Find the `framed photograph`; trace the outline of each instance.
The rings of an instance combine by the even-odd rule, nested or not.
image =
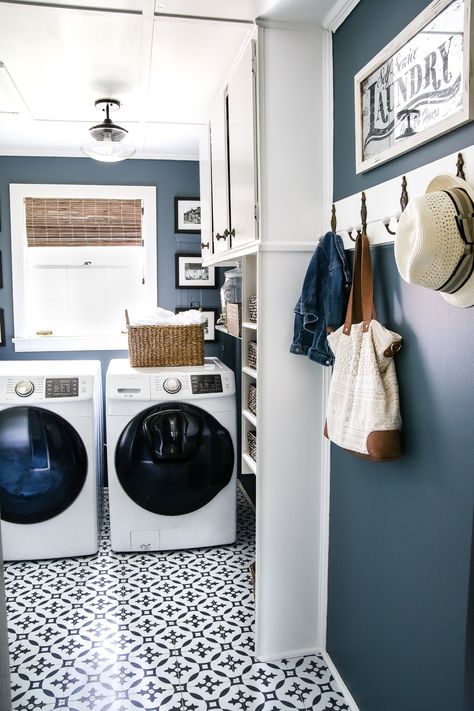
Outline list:
[[[175,233],[180,234],[200,233],[201,229],[201,212],[200,199],[198,198],[182,197],[175,197]]]
[[[218,314],[218,309],[212,308],[202,307],[200,310],[205,317],[206,318],[204,332],[204,341],[215,341],[216,337],[215,326]],[[175,313],[177,313],[189,310],[192,307],[175,307]]]
[[[4,309],[0,309],[0,346],[6,346],[5,326]]]
[[[474,67],[470,43],[472,31],[471,0],[435,0],[388,45],[355,76],[356,173],[360,173],[372,168],[454,129],[474,117],[472,81]]]
[[[215,288],[215,267],[211,266],[203,266],[202,261],[202,257],[198,255],[186,254],[178,254],[175,255],[176,283],[176,288]]]

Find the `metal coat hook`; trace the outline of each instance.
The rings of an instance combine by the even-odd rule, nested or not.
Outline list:
[[[361,221],[362,225],[361,226],[362,230],[362,234],[366,235],[367,231],[367,214],[366,197],[365,192],[362,192],[361,195],[361,211],[360,209]]]
[[[400,202],[401,212],[397,213],[396,218],[397,224],[401,214],[407,206],[409,200],[407,190],[407,182],[405,174],[402,178]],[[383,219],[383,223],[388,233],[393,236],[396,235],[396,232],[391,230],[389,226],[390,225],[391,217],[387,217]]]
[[[331,221],[330,219],[331,230],[334,234],[336,231],[337,226],[336,209],[334,202],[332,205],[331,212]]]
[[[458,159],[456,165],[457,173],[456,171],[456,176],[462,178],[460,179],[466,180],[465,174],[464,171],[464,160],[462,154],[463,153],[458,153]]]

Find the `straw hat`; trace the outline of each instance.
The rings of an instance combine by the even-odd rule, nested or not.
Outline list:
[[[444,299],[454,306],[467,307],[474,305],[474,191],[466,181],[449,174],[443,174],[433,179],[429,184],[425,194],[411,200],[400,217],[395,244],[395,258],[400,275],[407,282],[440,292]]]

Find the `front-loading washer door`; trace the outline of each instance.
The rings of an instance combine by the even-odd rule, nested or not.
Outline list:
[[[234,464],[234,451],[231,435],[211,414],[193,405],[178,402],[158,405],[141,412],[126,426],[118,440],[115,455],[116,472],[119,481],[128,496],[136,503],[150,512],[165,515],[178,515],[192,512],[209,503],[231,480]]]
[[[69,422],[53,412],[37,407],[18,406],[0,411],[0,507],[2,519],[11,523],[30,524],[46,521],[63,512],[75,501],[86,481],[88,466],[86,449],[79,435]]]

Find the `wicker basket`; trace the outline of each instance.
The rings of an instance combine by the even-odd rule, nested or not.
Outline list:
[[[252,323],[257,323],[257,297],[255,296],[250,296],[248,300],[249,320]]]
[[[248,390],[248,408],[252,414],[256,416],[257,402],[257,392],[256,385],[250,382]]]
[[[127,310],[125,314],[128,334],[128,346],[130,363],[131,367],[145,367],[202,365],[204,361],[204,324],[188,325],[144,325],[136,326],[130,325]]]
[[[257,367],[257,342],[251,340],[248,344],[248,366],[254,369],[258,368]]]
[[[254,461],[256,461],[257,455],[257,436],[255,431],[250,431],[250,429],[247,433],[247,437],[248,449],[249,454]]]

